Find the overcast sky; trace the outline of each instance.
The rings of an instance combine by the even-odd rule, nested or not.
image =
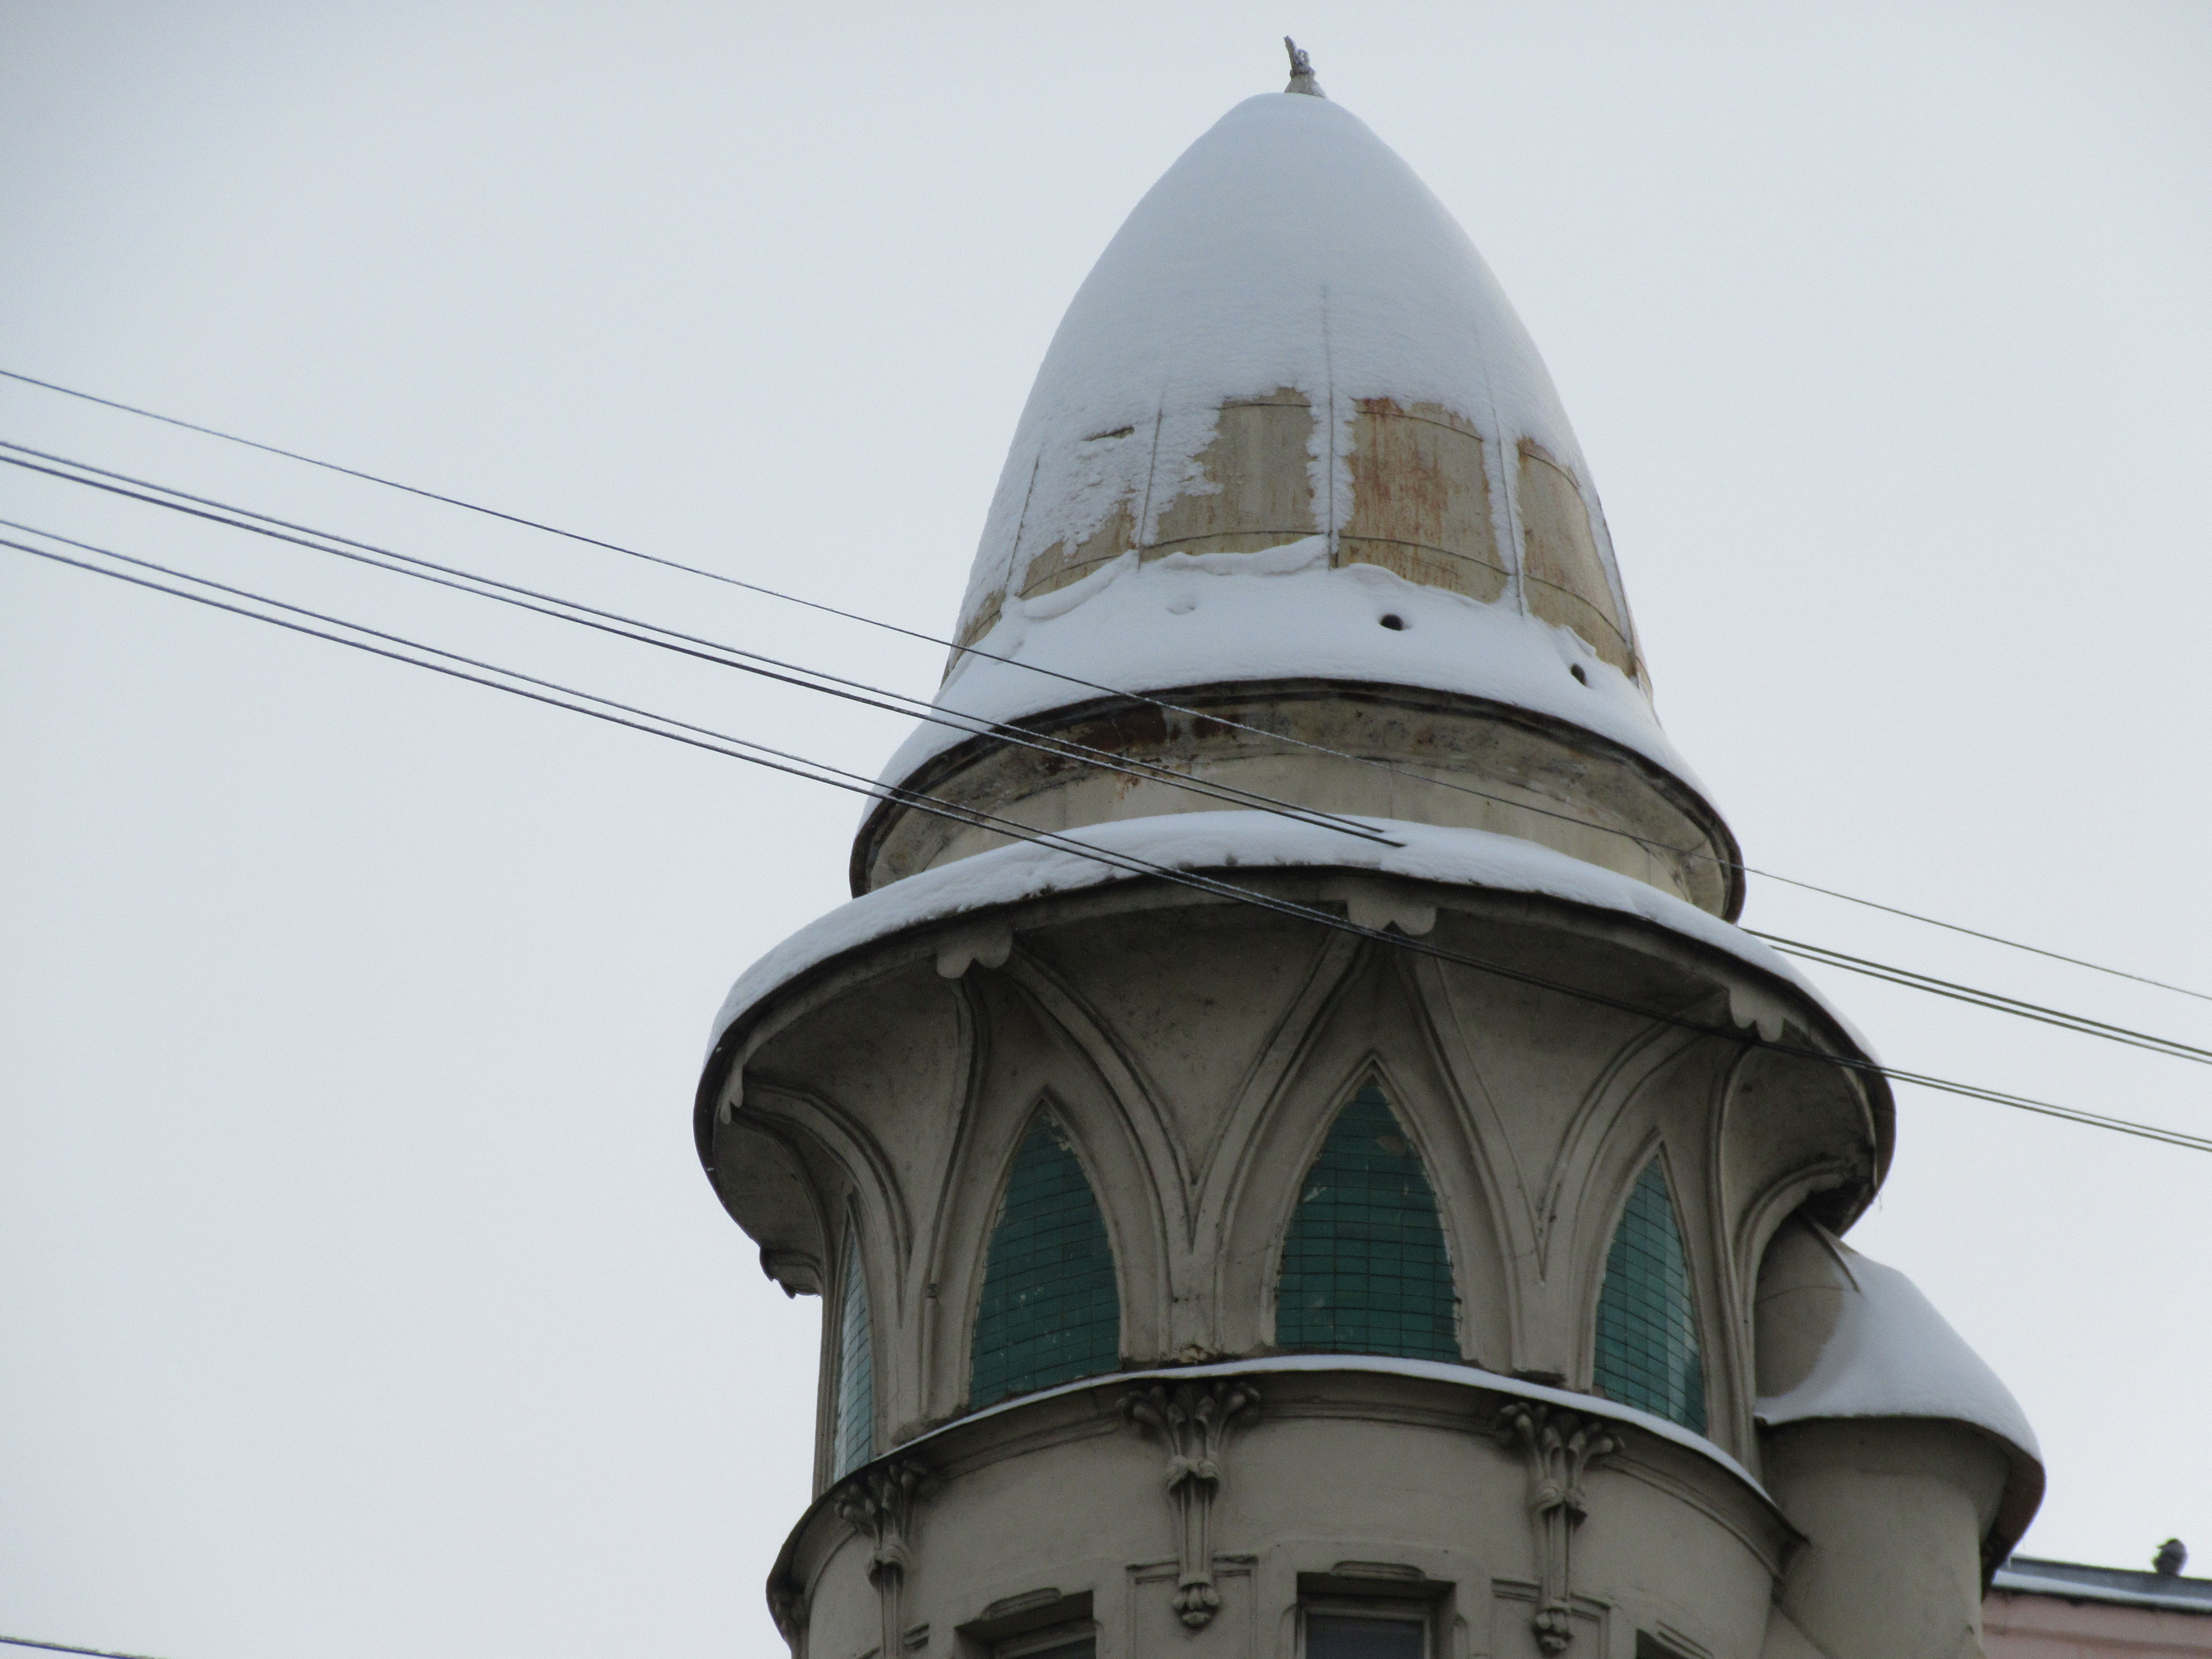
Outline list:
[[[990,6],[0,3],[0,363],[933,630],[948,629],[1018,410],[1060,312],[1124,214],[1178,152],[1239,98],[1281,87],[1283,32],[1467,224],[1544,351],[1597,477],[1667,723],[1760,867],[2210,991],[2205,617],[2212,611],[2212,13],[2200,4]],[[781,937],[842,900],[853,799],[0,550],[0,1632],[198,1659],[775,1653],[760,1583],[807,1493],[819,1305],[769,1286],[696,1167],[688,1116],[708,1023],[731,978]],[[1895,1173],[1852,1242],[1911,1273],[2014,1389],[2042,1435],[2051,1483],[2029,1552],[2138,1566],[2173,1532],[2212,1561],[2211,1158],[1903,1088]],[[9,385],[0,435],[927,692],[939,652]],[[872,774],[904,734],[896,720],[671,665],[31,477],[7,476],[0,514],[708,720]],[[2212,1073],[1829,973],[1822,982],[1894,1064],[2212,1133]],[[2212,1007],[1754,881],[1747,922],[2211,1046]]]

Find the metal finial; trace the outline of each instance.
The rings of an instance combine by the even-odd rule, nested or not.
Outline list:
[[[1325,94],[1316,79],[1308,52],[1297,47],[1292,39],[1286,35],[1284,41],[1291,62],[1291,76],[1285,92],[1326,98]]]

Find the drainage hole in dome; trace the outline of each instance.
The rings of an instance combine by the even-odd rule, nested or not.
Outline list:
[[[1395,631],[1404,629],[1407,624],[1402,617],[1395,613],[1384,614],[1379,620],[1381,627]]]
[[[1589,684],[1589,678],[1583,667],[1578,664],[1571,665],[1570,671],[1573,677],[1580,683],[1585,685]]]

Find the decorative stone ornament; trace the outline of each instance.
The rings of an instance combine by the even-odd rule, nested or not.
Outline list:
[[[914,1516],[914,1505],[925,1473],[917,1464],[905,1460],[892,1460],[863,1470],[836,1500],[836,1514],[873,1543],[868,1573],[879,1597],[883,1640],[880,1653],[892,1656],[899,1651],[901,1596],[911,1559],[908,1543]]]
[[[1539,1565],[1538,1610],[1531,1622],[1539,1644],[1547,1655],[1561,1654],[1572,1642],[1571,1542],[1573,1531],[1588,1513],[1581,1482],[1587,1468],[1620,1449],[1620,1443],[1602,1419],[1540,1403],[1516,1400],[1501,1409],[1492,1427],[1495,1437],[1510,1449],[1518,1445],[1526,1457],[1528,1474],[1528,1507]]]
[[[1173,1606],[1182,1624],[1194,1631],[1206,1626],[1218,1612],[1222,1601],[1213,1581],[1210,1529],[1210,1511],[1223,1480],[1222,1461],[1231,1425],[1241,1418],[1247,1425],[1258,1417],[1258,1391],[1247,1382],[1224,1380],[1150,1386],[1125,1396],[1122,1407],[1129,1420],[1163,1440],[1169,1452],[1165,1482],[1179,1540],[1179,1574]]]
[[[805,1620],[805,1600],[800,1593],[785,1585],[771,1583],[768,1594],[768,1601],[772,1620],[779,1632],[794,1652],[799,1651]]]

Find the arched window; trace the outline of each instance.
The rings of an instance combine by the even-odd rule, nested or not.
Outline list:
[[[1449,1361],[1459,1360],[1453,1279],[1435,1198],[1418,1154],[1378,1088],[1362,1088],[1338,1116],[1304,1183],[1284,1249],[1277,1303],[1277,1342],[1284,1347],[1381,1354]]]
[[[874,1457],[874,1416],[872,1349],[870,1313],[857,1237],[848,1239],[846,1267],[841,1294],[836,1425],[833,1443],[833,1479],[841,1478]]]
[[[1080,1163],[1058,1125],[1040,1112],[1017,1152],[1002,1206],[991,1236],[973,1341],[970,1401],[975,1407],[1117,1368],[1120,1359],[1120,1310],[1111,1248],[1100,1210]]]
[[[1704,1383],[1693,1302],[1680,1228],[1662,1168],[1656,1156],[1642,1170],[1612,1242],[1597,1314],[1595,1375],[1596,1387],[1607,1398],[1644,1409],[1702,1434],[1706,1425]]]

